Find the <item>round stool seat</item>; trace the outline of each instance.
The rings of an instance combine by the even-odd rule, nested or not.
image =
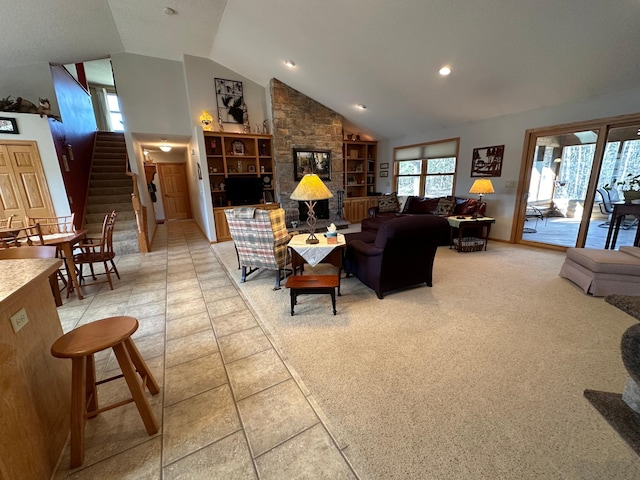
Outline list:
[[[69,332],[56,340],[51,347],[51,352],[54,357],[63,358],[83,357],[110,348],[128,338],[137,330],[139,324],[136,318],[128,316],[117,316],[103,319],[92,322],[79,327]]]

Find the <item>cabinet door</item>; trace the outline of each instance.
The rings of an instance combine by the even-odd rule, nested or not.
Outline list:
[[[223,209],[214,209],[214,220],[216,231],[216,238],[218,242],[227,241],[231,240],[231,236],[225,214]]]
[[[40,158],[35,143],[28,143],[24,144],[8,144],[0,145],[0,209],[4,217],[16,214],[15,221],[21,223],[25,216],[38,217],[51,217],[55,215],[50,195],[42,167]]]

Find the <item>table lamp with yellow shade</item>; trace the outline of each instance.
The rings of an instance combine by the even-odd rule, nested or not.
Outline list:
[[[320,243],[315,234],[315,227],[317,219],[315,215],[314,208],[316,201],[331,198],[333,195],[322,181],[317,174],[305,174],[290,196],[291,200],[304,201],[308,208],[308,214],[307,223],[309,227],[309,236],[305,243],[312,244]]]
[[[495,192],[491,181],[489,178],[481,178],[475,180],[469,192],[470,194],[479,194],[478,207],[472,217],[475,218],[483,217],[483,215],[478,213],[481,207],[482,201],[482,196],[486,194],[492,194]]]

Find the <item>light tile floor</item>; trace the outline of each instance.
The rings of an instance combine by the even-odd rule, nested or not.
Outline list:
[[[65,332],[88,322],[113,315],[129,315],[138,318],[140,326],[133,338],[161,387],[161,393],[153,397],[147,392],[152,408],[161,427],[158,434],[149,437],[133,403],[103,413],[87,422],[85,438],[85,460],[80,468],[70,471],[68,446],[62,458],[54,479],[277,479],[348,479],[359,478],[344,455],[344,449],[332,435],[312,396],[281,357],[223,267],[218,262],[209,243],[192,220],[159,225],[151,253],[116,257],[121,280],[114,280],[114,291],[107,284],[84,287],[84,300],[68,299],[58,311]],[[99,400],[102,405],[128,396],[127,384],[121,379],[99,386]],[[120,372],[112,352],[106,351],[95,356],[98,377],[107,378]]]

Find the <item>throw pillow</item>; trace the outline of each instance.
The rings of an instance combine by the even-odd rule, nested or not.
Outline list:
[[[455,200],[451,200],[443,198],[439,199],[438,205],[433,214],[439,215],[448,216],[452,214],[455,207]]]
[[[378,204],[378,208],[380,213],[389,212],[399,212],[399,203],[397,197],[397,193],[395,192],[387,195],[377,196]]]
[[[413,214],[433,214],[437,208],[440,198],[433,198],[417,197],[413,196],[408,199],[404,209],[402,213]]]
[[[458,198],[454,213],[457,215],[466,215],[464,216],[472,215],[475,213],[478,207],[478,201],[475,199],[468,199],[460,201]]]

